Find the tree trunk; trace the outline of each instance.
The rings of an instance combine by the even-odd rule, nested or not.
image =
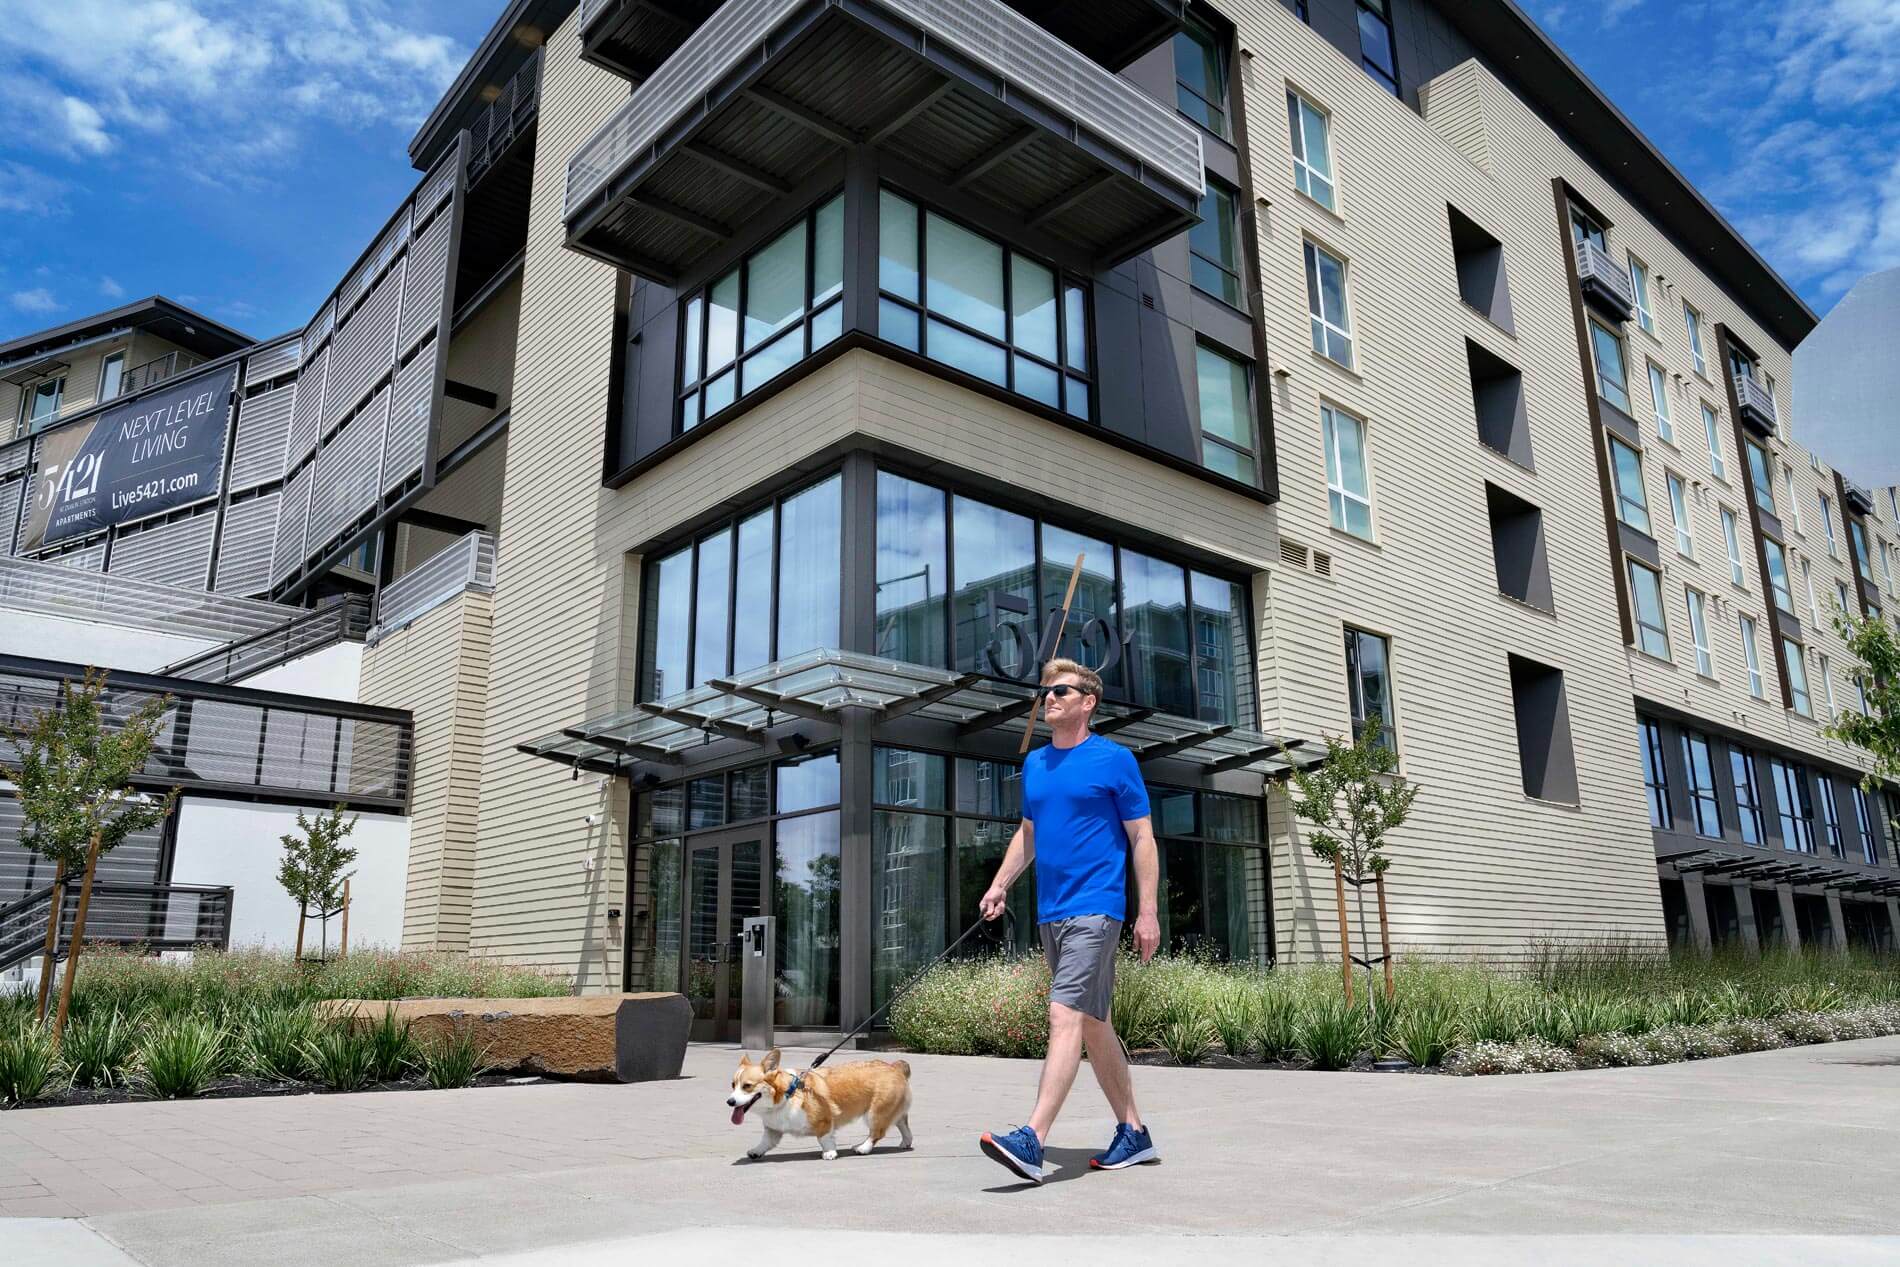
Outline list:
[[[1380,925],[1382,953],[1384,960],[1384,980],[1387,1003],[1394,1001],[1395,991],[1392,958],[1385,890],[1383,882],[1383,872],[1378,872],[1375,877]]]
[[[69,1011],[84,934],[89,905],[101,844],[100,835],[96,830],[92,837],[85,867],[75,919],[75,926],[70,944],[53,1031],[53,1041],[56,1047],[61,1039]]]
[[[1342,972],[1346,1002],[1350,1007],[1354,1002],[1353,966],[1350,950],[1343,877],[1340,861],[1335,857],[1334,864],[1340,942],[1342,958]]]
[[[303,943],[307,911],[301,902],[300,905],[295,948],[293,961],[301,964]]]
[[[344,882],[342,920],[340,938],[339,958],[347,957],[348,950],[350,906],[351,902],[350,887],[350,881],[347,877]]]
[[[39,1023],[44,1024],[47,1018],[55,969],[58,929],[62,914],[65,886],[65,865],[63,861],[57,864],[52,890],[47,932],[43,949],[36,1015]]]

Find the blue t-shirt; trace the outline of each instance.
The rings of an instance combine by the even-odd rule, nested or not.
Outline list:
[[[1092,734],[1068,750],[1045,744],[1026,758],[1023,779],[1024,817],[1032,824],[1039,923],[1086,915],[1106,915],[1118,920],[1125,918],[1128,841],[1122,823],[1149,816],[1149,799],[1136,762],[1130,751],[1113,740]]]

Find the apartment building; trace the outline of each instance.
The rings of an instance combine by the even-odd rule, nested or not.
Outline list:
[[[427,252],[428,196],[300,337],[295,407],[314,393],[324,506],[370,443],[350,438],[361,400],[405,377],[407,335],[395,356],[340,377],[346,336],[369,324],[392,268],[446,267],[448,347],[414,480],[321,513],[305,488],[269,592],[295,598],[347,552],[376,541],[380,613],[361,697],[417,718],[405,943],[546,963],[586,987],[686,989],[701,1034],[731,1033],[737,1010],[737,922],[778,919],[779,1023],[827,1029],[862,1017],[967,924],[1018,816],[1021,741],[1036,662],[1056,647],[1103,667],[1101,726],[1138,755],[1155,800],[1165,937],[1236,962],[1304,961],[1327,955],[1332,877],[1318,873],[1288,812],[1283,780],[1372,719],[1424,790],[1397,841],[1389,890],[1395,942],[1420,953],[1515,954],[1536,936],[1891,945],[1900,926],[1892,790],[1860,791],[1857,755],[1820,734],[1833,709],[1854,707],[1836,607],[1896,609],[1883,569],[1899,537],[1893,509],[1794,445],[1789,357],[1816,320],[1792,291],[1508,0],[513,0],[410,147],[425,183],[456,187]]]

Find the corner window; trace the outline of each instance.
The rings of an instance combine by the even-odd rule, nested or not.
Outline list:
[[[1613,435],[1608,440],[1611,459],[1611,469],[1617,507],[1617,517],[1626,525],[1647,536],[1653,534],[1643,482],[1640,453]]]
[[[1631,254],[1628,258],[1629,274],[1635,299],[1637,324],[1646,332],[1654,334],[1654,322],[1648,300],[1649,271],[1646,265]]]
[[[1385,637],[1348,627],[1345,631],[1345,650],[1352,729],[1355,742],[1364,735],[1369,719],[1377,717],[1380,724],[1379,746],[1396,752],[1396,734],[1389,668],[1389,642]]]
[[[1745,587],[1745,579],[1739,543],[1737,520],[1734,512],[1726,508],[1721,508],[1721,518],[1732,583],[1738,587]]]
[[[1693,535],[1690,517],[1686,504],[1686,493],[1683,481],[1679,476],[1669,472],[1666,477],[1678,552],[1685,557],[1693,557]]]
[[[1287,105],[1296,189],[1329,210],[1336,210],[1333,164],[1330,148],[1330,126],[1328,116],[1296,92],[1288,90]]]
[[[1761,446],[1750,441],[1744,443],[1744,447],[1754,501],[1761,512],[1772,516],[1777,514],[1772,480],[1766,455]]]
[[[816,648],[838,645],[841,572],[841,479],[835,475],[701,535],[695,542],[647,563],[642,609],[639,690],[642,701],[658,701],[719,678]],[[799,586],[779,588],[773,578],[788,564],[798,570]]]
[[[1229,136],[1227,106],[1229,100],[1226,67],[1220,40],[1205,26],[1191,20],[1175,37],[1173,44],[1178,110],[1215,135],[1225,138]]]
[[[1368,540],[1373,538],[1365,425],[1363,421],[1331,406],[1321,406],[1322,440],[1325,453],[1330,516],[1333,527]]]
[[[1674,442],[1672,419],[1670,415],[1667,392],[1667,380],[1665,372],[1653,362],[1647,362],[1648,376],[1652,400],[1653,416],[1659,438],[1670,443]]]
[[[1685,301],[1683,307],[1685,325],[1696,374],[1707,379],[1707,364],[1703,348],[1700,313]]]
[[[1789,689],[1794,711],[1803,716],[1813,716],[1802,646],[1790,638],[1782,638],[1783,657],[1787,672]]]
[[[1697,834],[1718,839],[1722,834],[1719,798],[1714,777],[1710,740],[1704,735],[1693,732],[1684,732],[1683,741],[1687,791]]]
[[[1641,719],[1639,729],[1643,749],[1645,785],[1652,828],[1667,829],[1671,822],[1666,769],[1661,729],[1656,722]]]
[[[1729,751],[1732,781],[1736,799],[1738,832],[1743,844],[1758,845],[1763,843],[1762,811],[1753,757],[1746,749],[1730,746]]]
[[[1345,281],[1346,265],[1342,260],[1308,240],[1304,245],[1312,346],[1314,351],[1348,368],[1353,366],[1352,336]]]
[[[1357,12],[1362,68],[1395,97],[1400,95],[1395,44],[1389,9],[1388,0],[1357,0]]]
[[[1726,479],[1725,468],[1720,440],[1718,418],[1713,408],[1704,403],[1701,409],[1712,474],[1717,479]]]
[[[1198,393],[1203,466],[1249,485],[1257,483],[1250,366],[1201,343],[1197,347]]]
[[[1623,343],[1620,336],[1593,318],[1590,323],[1592,344],[1594,349],[1599,393],[1606,400],[1627,415],[1632,413],[1633,406],[1628,392]]]
[[[1197,288],[1237,308],[1244,307],[1238,239],[1237,197],[1234,192],[1210,178],[1200,208],[1201,219],[1189,230],[1188,238],[1191,255],[1191,280]]]
[[[110,354],[102,360],[96,402],[101,403],[111,400],[119,395],[123,382],[123,375],[125,364],[125,353],[121,351]]]
[[[843,195],[823,203],[682,305],[679,431],[689,431],[842,334],[843,252]]]
[[[879,336],[956,369],[1082,419],[1090,419],[1092,383],[1087,322],[1087,291],[1079,282],[885,189],[880,195]]]
[[[1693,588],[1685,588],[1686,603],[1696,660],[1696,670],[1702,677],[1713,677],[1713,664],[1706,624],[1704,595]]]
[[[1794,614],[1793,600],[1787,566],[1785,551],[1781,544],[1773,538],[1764,536],[1762,542],[1771,594],[1776,607],[1790,615]]]
[[[1636,628],[1636,644],[1641,651],[1660,659],[1669,660],[1670,652],[1659,577],[1656,571],[1630,558],[1625,558]]]
[[[1757,698],[1764,698],[1762,674],[1760,668],[1756,636],[1756,621],[1750,616],[1744,614],[1739,617],[1740,635],[1751,695]]]

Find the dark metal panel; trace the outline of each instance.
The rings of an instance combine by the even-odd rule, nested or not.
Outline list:
[[[239,401],[236,430],[228,487],[235,491],[282,478],[286,446],[295,408],[296,388],[294,382]]]
[[[307,464],[291,478],[281,498],[272,554],[271,577],[273,584],[294,572],[304,559],[304,546],[315,470],[314,464]]]
[[[322,404],[328,373],[330,347],[326,343],[313,359],[307,359],[297,379],[297,393],[284,456],[285,470],[292,469],[315,449],[321,425]]]
[[[437,377],[438,342],[432,337],[396,375],[388,419],[380,488],[386,493],[398,488],[422,470],[432,415],[431,403]]]
[[[217,515],[209,512],[133,532],[121,531],[113,543],[109,573],[199,590],[206,588]]]
[[[282,493],[273,492],[233,504],[226,512],[219,550],[214,590],[219,593],[250,596],[264,594],[270,588],[272,555]]]

